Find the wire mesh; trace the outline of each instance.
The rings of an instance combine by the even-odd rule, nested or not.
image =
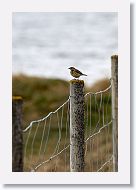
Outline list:
[[[41,119],[37,120],[31,122],[30,125],[23,130],[24,136],[24,171],[39,172],[70,172],[70,139],[69,135],[70,131],[69,112],[69,106],[70,98],[56,110],[54,112],[50,112],[47,116]],[[111,85],[107,89],[95,93],[89,92],[85,95],[85,172],[109,172],[113,170],[112,161],[112,127],[111,104]]]
[[[40,171],[38,172],[45,171],[69,171],[69,163],[67,159],[68,159],[69,155],[69,98],[63,105],[59,107],[56,111],[52,112],[45,117],[39,120],[31,122],[31,124],[23,131],[24,133],[24,143],[25,141],[24,148],[24,171]]]
[[[93,93],[90,92],[85,95],[85,106],[86,104],[85,111],[85,161],[85,171],[90,172],[97,172],[103,171],[108,172],[112,171],[112,124],[111,103],[111,86],[108,87],[108,88],[104,90],[99,92]]]

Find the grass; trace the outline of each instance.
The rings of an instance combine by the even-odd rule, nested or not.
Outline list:
[[[46,115],[50,112],[54,110],[65,101],[66,101],[69,95],[69,82],[58,79],[50,79],[34,77],[30,77],[22,75],[18,75],[20,76],[13,76],[12,84],[13,88],[13,95],[16,96],[22,96],[24,104],[23,109],[24,107],[23,114],[23,126],[25,127],[33,120],[38,119]]]
[[[45,116],[50,112],[55,110],[68,99],[69,95],[69,82],[64,80],[56,79],[50,79],[34,77],[30,77],[23,75],[19,75],[17,76],[13,76],[13,96],[21,96],[23,99],[23,128],[26,128],[32,120],[36,120]],[[35,124],[30,134],[27,146],[26,153],[25,150],[25,142],[27,142],[27,137],[29,133],[24,134],[24,146],[25,160],[24,171],[30,171],[32,166],[37,166],[34,164],[40,163],[44,160],[46,160],[53,154],[56,147],[56,153],[58,152],[69,144],[69,123],[67,115],[67,104],[64,108],[63,113],[61,108],[57,115],[53,115],[51,119],[52,120],[48,119],[45,126],[45,122],[41,122],[39,126]],[[101,96],[99,95],[91,97],[91,107],[90,104],[90,97],[86,98],[85,111],[86,114],[85,119],[85,124],[86,128],[85,132],[85,138],[87,138],[90,132],[90,125],[92,132],[97,123],[99,124],[97,131],[103,124],[103,122],[108,122],[111,118],[111,98],[109,94],[105,93],[101,100]],[[106,152],[110,155],[112,151],[111,129],[104,129],[101,135],[97,135],[93,140],[89,140],[86,145],[85,171],[96,171],[105,160],[106,162]],[[65,151],[58,157],[49,161],[50,162],[37,170],[39,171],[69,171],[69,149]],[[109,86],[109,80],[105,79],[96,82],[93,86],[89,87],[85,87],[85,93],[90,91],[95,92],[101,90],[103,90]],[[104,171],[111,171],[111,167],[106,166]],[[56,146],[60,136],[61,133],[60,141],[58,147]],[[98,142],[100,146],[100,150],[96,145]],[[90,151],[92,152],[90,160]],[[91,119],[90,116],[90,110],[91,112]],[[105,113],[103,118],[103,112]]]

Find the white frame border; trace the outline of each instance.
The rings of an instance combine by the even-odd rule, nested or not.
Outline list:
[[[1,120],[0,147],[1,151],[0,164],[1,176],[0,180],[5,184],[130,184],[130,30],[130,6],[128,0],[94,0],[71,0],[67,1],[63,0],[25,0],[21,1],[15,0],[4,0],[0,5],[0,21],[1,25],[0,36],[0,79],[1,89],[0,110]],[[119,171],[117,172],[83,172],[85,173],[55,172],[51,173],[37,172],[33,173],[29,172],[12,172],[12,106],[12,86],[11,82],[12,76],[12,18],[12,12],[46,12],[51,12],[118,12],[118,44],[119,66],[119,110],[119,115],[118,119],[119,129],[118,131],[119,135],[118,147],[119,153],[119,161],[118,159]]]

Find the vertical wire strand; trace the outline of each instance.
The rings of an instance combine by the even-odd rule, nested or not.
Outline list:
[[[59,113],[57,111],[57,118],[58,132],[58,140],[53,153],[51,156],[52,157],[55,155],[58,149],[59,143],[60,143],[61,135],[60,123],[59,119],[60,121],[59,117]],[[69,106],[69,103],[68,101],[68,105]],[[68,107],[68,109],[70,108]],[[69,113],[68,112],[68,114],[69,114]]]
[[[88,112],[88,95],[86,98],[86,139],[88,136],[88,115],[89,117]],[[85,158],[87,153],[88,147],[88,143],[86,141],[85,146]]]
[[[68,130],[69,140],[70,138],[70,101],[68,104],[68,111],[69,109],[68,114]],[[68,171],[70,171],[70,161],[68,164]],[[69,150],[68,152],[69,154],[67,155],[69,155],[68,159],[70,156],[70,145],[68,149]],[[70,144],[70,139],[69,142]]]
[[[65,151],[64,161],[65,163],[65,171],[66,173],[67,163],[67,150],[65,149],[67,141],[67,134],[68,120],[68,115],[69,109],[68,111],[69,106],[67,109],[66,123],[65,127],[66,125],[65,130],[66,130],[65,135],[64,147]]]
[[[99,155],[101,147],[100,146],[100,134],[98,134],[97,137],[97,169],[98,171],[100,161],[99,157],[100,153]],[[101,126],[101,113],[102,105],[103,95],[101,91],[100,96],[100,100],[98,113],[99,115],[99,121],[98,121]]]
[[[94,98],[95,110],[94,115],[95,113],[94,118],[95,123],[93,133],[94,134],[96,127],[97,118],[96,117],[96,96],[98,95],[94,94]],[[95,159],[95,152],[94,152],[95,150],[95,136],[93,139],[93,154],[94,154],[93,159],[93,171],[95,171],[95,165],[94,167]]]
[[[44,137],[45,133],[46,123],[47,122],[45,118],[45,120],[43,130],[42,137],[39,150],[38,159],[38,163],[40,161],[41,153],[43,142]]]
[[[108,140],[109,134],[109,129],[110,125],[109,125],[105,128],[106,132],[106,160],[109,160],[109,150],[108,146],[109,146]],[[108,109],[107,111],[109,102],[110,94],[111,93],[108,93],[107,98],[106,106],[105,110],[106,114],[105,113],[106,117],[105,120],[106,118],[106,123],[108,123]]]
[[[107,117],[106,121],[108,124],[108,113],[107,115],[108,111],[108,108],[107,108],[109,104],[109,102],[111,95],[110,97],[110,92],[109,90],[108,98],[106,106],[106,117]],[[109,131],[110,125],[108,125],[107,132],[108,144],[109,144],[110,139],[110,132]],[[108,158],[106,159],[109,159],[111,155],[109,153],[109,145],[108,146],[107,152],[108,154]],[[111,111],[111,110],[110,109],[110,111]]]
[[[103,159],[102,155],[103,141],[103,130],[100,134],[100,144],[101,142],[100,155],[101,155],[100,158],[101,156],[100,161],[101,159],[100,165],[102,165],[102,159]],[[102,113],[101,120],[102,118],[102,126],[104,126],[104,98],[102,93],[102,103],[101,107]]]
[[[95,137],[93,137],[92,142],[92,147],[93,157],[93,161],[92,170],[94,173],[95,169],[95,165],[94,167],[95,159]],[[94,125],[93,134],[94,134],[97,120],[96,115],[96,94],[94,94]]]
[[[99,157],[98,152],[98,142],[99,138],[98,140],[99,133],[98,135],[96,135],[95,139],[96,137],[96,151],[97,157],[96,168],[96,172],[98,169],[98,161]],[[97,107],[98,111],[98,118],[97,127],[100,123],[100,107]],[[98,105],[98,104],[97,103],[97,105]],[[99,128],[99,127],[98,126],[98,128]]]
[[[29,140],[30,135],[32,130],[32,125],[31,128],[29,130],[26,141],[24,149],[24,165],[28,166],[27,165],[27,148]]]
[[[57,145],[55,148],[54,154],[57,153],[58,148],[59,144],[60,134],[60,124],[59,117],[59,113],[57,111],[57,119],[58,123],[57,121],[58,125],[58,133],[59,135]],[[54,171],[56,171],[57,160],[55,159]]]
[[[30,165],[29,163],[31,170],[34,168],[31,167],[33,154],[34,144],[37,133],[37,132],[39,128],[40,122],[37,123],[39,124],[37,124],[35,132],[33,138],[31,146],[31,150],[30,159]]]
[[[60,127],[59,127],[59,141],[58,141],[58,146],[57,147],[56,153],[58,153],[59,152],[60,142],[61,141],[61,131],[62,131],[62,127],[63,125],[62,125],[62,122],[63,122],[63,112],[64,112],[64,106],[62,107],[62,113],[61,113],[61,122],[60,122]],[[57,168],[57,164],[56,164],[57,163],[58,157],[56,158],[56,162],[55,162],[55,172]],[[57,114],[57,117],[58,117],[58,121],[59,121],[59,115]],[[58,125],[59,125],[59,122],[58,122]],[[57,112],[57,113],[59,113]]]
[[[99,152],[100,158],[99,162],[99,166],[101,166],[102,162],[102,150],[101,150],[103,145],[102,142],[102,135],[100,132],[99,137],[99,142],[101,146],[100,145]],[[102,123],[103,109],[102,107],[103,103],[103,94],[101,91],[100,98],[100,114],[101,112],[100,121],[101,125],[103,122]],[[103,126],[103,125],[102,124],[102,126]]]
[[[103,143],[104,139],[104,129],[101,133],[101,142],[102,146],[101,157],[101,166],[103,163],[103,158],[104,150],[103,148],[104,144],[103,146],[104,141]],[[103,127],[105,122],[104,121],[104,97],[103,95],[102,106],[102,125]]]
[[[48,128],[48,130],[45,143],[43,153],[43,159],[44,161],[45,154],[47,150],[47,146],[50,133],[51,124],[52,116],[51,114],[50,116]]]
[[[107,139],[107,129],[108,131],[107,127],[108,129],[108,125],[105,129],[105,134],[106,142],[105,146],[106,150],[106,157],[105,161],[108,160],[107,151],[107,142],[108,144]],[[107,123],[107,115],[105,115],[106,125]],[[106,104],[105,113],[106,111],[107,105],[107,101],[106,103]]]
[[[92,145],[91,143],[92,147],[91,145],[92,155],[92,165],[91,170],[93,173],[93,166],[94,158],[93,145],[94,139],[92,137]]]

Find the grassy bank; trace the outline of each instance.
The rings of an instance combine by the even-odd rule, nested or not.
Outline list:
[[[38,119],[46,115],[51,111],[54,111],[60,105],[65,101],[67,100],[69,93],[69,85],[67,81],[56,79],[50,79],[34,77],[30,77],[22,75],[18,75],[20,76],[13,76],[13,94],[14,96],[18,95],[22,96],[24,101],[23,109],[23,126],[25,127],[33,120]]]

